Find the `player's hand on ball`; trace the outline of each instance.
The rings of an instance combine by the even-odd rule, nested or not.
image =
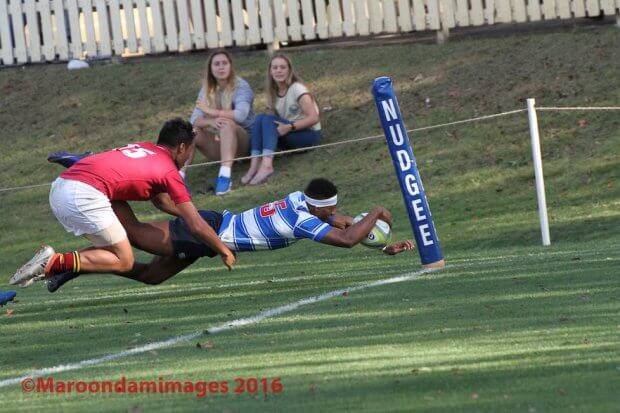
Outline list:
[[[224,264],[229,270],[232,270],[234,265],[236,261],[236,258],[235,253],[229,250],[226,254],[222,254],[221,257]]]
[[[392,244],[384,248],[383,252],[388,255],[395,255],[405,251],[407,251],[415,249],[415,246],[412,240],[406,240],[404,241],[400,241]]]
[[[379,219],[381,219],[387,223],[391,228],[392,226],[392,215],[386,208],[379,206],[375,207],[375,209],[380,209],[379,215]]]
[[[392,233],[390,225],[385,221],[377,217],[374,227],[370,231],[365,238],[360,241],[362,245],[371,248],[377,248],[381,249],[386,247],[390,242]],[[352,222],[354,224],[363,220],[368,214],[366,213],[361,213],[354,218]],[[376,207],[373,211],[373,215],[382,216],[383,207]]]

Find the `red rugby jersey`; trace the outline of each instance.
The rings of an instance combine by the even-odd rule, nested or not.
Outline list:
[[[127,146],[85,157],[59,176],[65,179],[75,180],[88,184],[105,194],[111,200],[136,201],[148,200],[162,192],[168,193],[175,204],[191,201],[191,197],[177,169],[169,149],[162,145],[157,145],[151,142],[138,142]]]

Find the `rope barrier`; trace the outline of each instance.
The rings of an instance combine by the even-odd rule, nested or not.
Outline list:
[[[426,131],[445,127],[491,119],[528,111],[525,109],[517,109],[489,115],[485,115],[467,119],[422,127],[407,130],[408,133]],[[376,135],[339,141],[318,145],[311,147],[286,150],[274,152],[272,155],[277,156],[329,147],[375,139],[384,138],[384,134]],[[620,110],[620,107],[537,107],[536,110],[545,111],[578,111],[601,110]],[[0,188],[0,193],[5,192],[42,187],[51,185],[50,182],[45,184],[37,184],[4,188]],[[187,168],[192,168],[219,164],[223,161],[219,160],[189,165]],[[262,153],[261,155],[245,156],[232,159],[232,161],[237,161],[246,160],[263,157]]]
[[[423,131],[445,127],[454,125],[467,123],[499,117],[527,111],[527,109],[519,109],[490,115],[486,115],[468,119],[417,128],[407,130],[406,133]],[[318,145],[310,147],[287,150],[275,152],[272,155],[283,155],[298,152],[300,152],[344,144],[379,138],[384,138],[384,134],[370,136],[369,137],[357,138]],[[213,165],[223,162],[221,161],[213,161],[189,165],[188,168],[193,167]],[[244,160],[262,157],[265,155],[260,155],[246,156],[233,159],[233,161]]]
[[[603,110],[620,110],[620,107],[616,107],[610,106],[612,107],[536,107],[536,110],[545,111],[582,111]]]
[[[1,188],[0,191],[1,192],[9,191],[14,190],[23,189],[38,188],[36,187],[50,186],[51,184],[52,183],[47,183],[45,184],[38,184],[22,186],[9,188]]]

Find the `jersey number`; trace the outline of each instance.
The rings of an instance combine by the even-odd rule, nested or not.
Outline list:
[[[264,205],[260,207],[260,215],[262,218],[266,218],[272,216],[276,213],[276,208],[277,208],[281,210],[288,208],[285,200],[280,200],[278,201],[269,203]]]
[[[145,157],[149,155],[156,155],[156,153],[147,149],[143,148],[136,144],[130,144],[125,147],[118,149],[126,156],[134,159],[141,158]]]

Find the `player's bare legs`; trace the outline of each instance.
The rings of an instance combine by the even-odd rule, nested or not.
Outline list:
[[[127,278],[147,284],[154,285],[159,284],[174,276],[189,266],[196,261],[196,258],[186,259],[182,259],[172,256],[163,257],[161,256],[155,256],[151,262],[147,264],[138,262],[135,262],[132,270],[118,275]]]
[[[96,272],[101,273],[109,272],[114,273],[121,273],[130,271],[134,263],[134,257],[131,245],[126,236],[112,245],[100,246],[94,246],[71,252],[61,253],[55,253],[54,249],[49,246],[42,247],[29,262],[19,268],[9,281],[10,284],[19,284],[23,287],[31,286],[33,281],[44,277],[48,278],[60,273],[70,272],[75,274],[90,273]]]
[[[134,262],[132,269],[128,272],[116,273],[116,275],[120,276],[151,285],[159,284],[174,276],[196,261],[196,258],[186,259],[181,259],[173,256],[167,257],[155,256],[150,263],[146,263]],[[56,291],[67,282],[77,278],[79,274],[69,272],[65,272],[53,276],[47,280],[47,290],[52,293]]]
[[[113,201],[112,206],[114,212],[125,229],[132,245],[141,250],[155,255],[168,256],[173,256],[174,252],[170,236],[169,221],[144,223],[139,221],[128,203],[123,201]]]
[[[79,250],[80,270],[81,273],[94,273],[92,272],[103,273],[107,272],[120,273],[130,271],[134,263],[134,257],[132,248],[129,241],[127,238],[115,244],[108,246]]]
[[[170,237],[169,221],[159,222],[143,223],[138,220],[128,203],[124,201],[113,201],[112,206],[114,212],[125,229],[132,245],[139,249],[157,255],[149,264],[134,262],[130,271],[113,272],[117,275],[148,284],[160,284],[193,263],[197,259],[181,259],[174,256],[174,251]],[[66,273],[54,277],[48,281],[48,290],[53,293],[64,284],[78,276],[78,274]],[[95,247],[92,247],[82,251],[91,251]]]

